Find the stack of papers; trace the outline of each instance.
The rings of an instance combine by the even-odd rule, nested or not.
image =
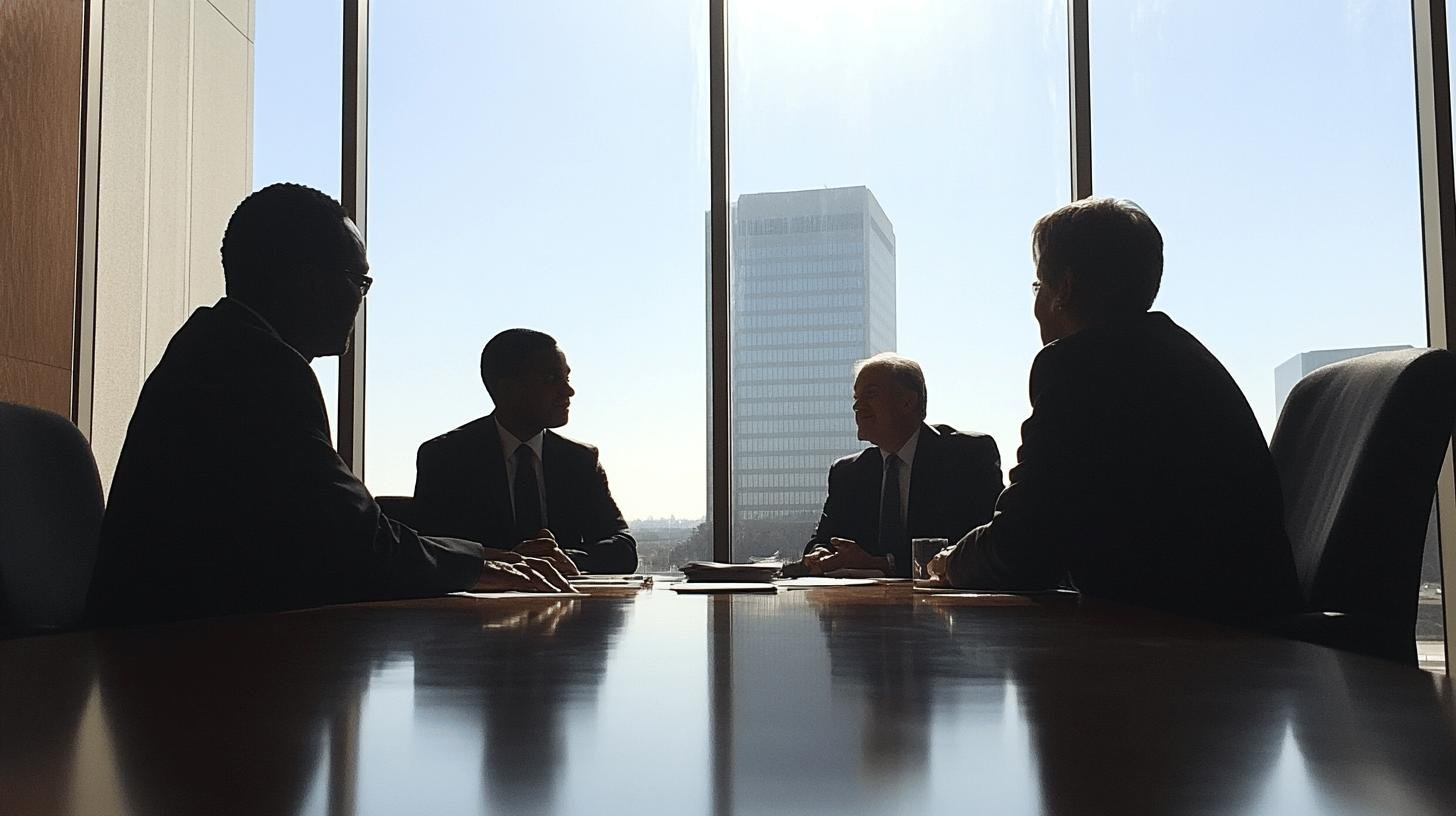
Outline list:
[[[642,575],[621,575],[590,574],[584,575],[566,576],[568,581],[575,587],[614,587],[643,588],[652,584],[652,576]]]
[[[771,583],[782,567],[780,563],[741,564],[703,561],[692,561],[683,565],[681,569],[688,582],[741,583]]]

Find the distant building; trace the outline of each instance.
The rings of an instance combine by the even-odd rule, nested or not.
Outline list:
[[[733,490],[737,519],[798,521],[816,519],[825,498],[827,470],[835,459],[860,449],[851,408],[853,363],[896,346],[896,258],[893,226],[871,192],[864,186],[741,195],[733,209],[732,414],[734,425]]]
[[[1359,348],[1317,350],[1300,353],[1286,361],[1275,369],[1275,400],[1276,416],[1281,412],[1288,395],[1298,381],[1320,367],[1344,360],[1373,353],[1412,348],[1408,345]]]

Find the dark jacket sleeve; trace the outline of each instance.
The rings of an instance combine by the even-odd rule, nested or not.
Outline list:
[[[256,507],[254,526],[266,529],[293,528],[293,538],[314,540],[312,547],[295,546],[276,554],[278,574],[307,594],[307,586],[317,587],[324,600],[343,601],[435,595],[470,587],[479,576],[483,555],[480,545],[470,541],[419,536],[414,530],[387,518],[364,486],[343,463],[326,434],[306,423],[289,422],[253,439],[264,443],[239,446],[238,458],[254,457],[253,472],[274,474]]]
[[[1059,586],[1066,571],[1066,546],[1081,517],[1077,474],[1085,469],[1088,439],[1095,438],[1083,410],[1089,397],[1049,347],[1037,358],[1031,378],[1033,385],[1032,414],[1022,426],[1022,445],[1007,488],[999,494],[991,521],[969,532],[955,547],[949,561],[949,578],[956,587],[1034,589]]]
[[[591,455],[589,472],[584,484],[584,502],[581,518],[583,544],[587,546],[587,550],[568,552],[581,571],[596,573],[632,573],[638,566],[636,543],[620,510],[611,495],[607,477],[594,449]]]
[[[820,546],[828,546],[833,537],[849,537],[846,532],[850,514],[847,476],[851,459],[841,459],[831,466],[828,477],[828,494],[819,521],[810,540],[803,549],[805,554]]]
[[[999,450],[994,438],[988,435],[973,437],[973,465],[968,479],[967,496],[970,517],[973,525],[983,524],[991,519],[998,499],[1004,487]]]

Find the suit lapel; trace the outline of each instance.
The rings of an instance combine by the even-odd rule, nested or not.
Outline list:
[[[879,533],[878,519],[884,466],[882,454],[877,447],[871,447],[863,452],[858,458],[855,463],[860,472],[857,481],[862,492],[859,499],[856,513],[858,517],[857,536],[864,540],[875,540]]]
[[[481,435],[477,441],[479,457],[477,505],[480,509],[481,527],[491,530],[500,536],[500,540],[508,542],[514,521],[514,511],[507,482],[503,451],[495,419],[492,414],[481,426]]]
[[[566,465],[564,453],[564,446],[560,437],[548,429],[544,434],[542,448],[542,462],[546,499],[545,515],[548,527],[556,537],[563,536],[570,507],[568,486],[570,475],[565,472]]]
[[[906,516],[906,531],[912,538],[927,528],[931,519],[927,518],[928,508],[935,504],[928,498],[934,489],[939,461],[941,437],[935,429],[922,423],[912,466],[909,497],[909,505]]]

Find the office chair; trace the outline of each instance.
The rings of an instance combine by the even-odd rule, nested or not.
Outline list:
[[[96,555],[104,502],[98,471],[88,443],[77,427],[65,418],[39,409],[0,402],[0,633],[19,634],[65,628],[81,622]]]
[[[1319,368],[1294,386],[1281,414],[1270,446],[1283,488],[1286,522],[1306,611],[1275,626],[1275,631],[1304,640],[1412,664],[1416,663],[1414,636],[1422,555],[1437,477],[1456,422],[1456,356],[1441,349],[1411,349],[1370,354]]]

